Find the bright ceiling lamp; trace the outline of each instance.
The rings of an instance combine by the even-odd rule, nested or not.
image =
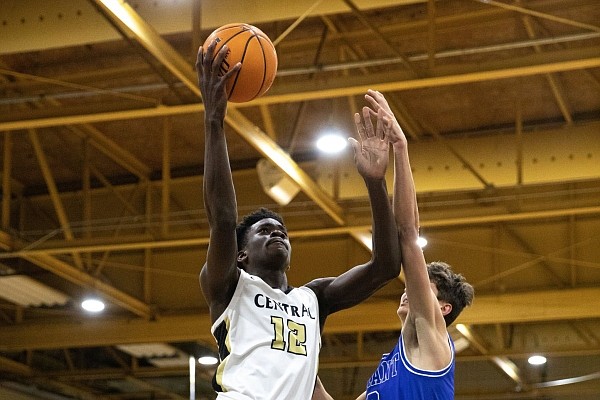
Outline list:
[[[198,358],[198,363],[205,366],[209,366],[217,364],[218,360],[217,358],[211,355],[207,355],[209,356],[203,356]]]
[[[98,313],[104,310],[105,308],[105,303],[102,301],[96,298],[88,298],[84,300],[83,300],[81,304],[81,307],[85,310],[91,313]]]
[[[541,355],[533,355],[528,358],[528,363],[531,365],[542,365],[546,363],[547,361],[546,357],[545,357]]]
[[[347,145],[347,139],[338,133],[331,132],[323,135],[317,140],[316,145],[319,150],[324,153],[331,154],[335,154],[341,152]]]

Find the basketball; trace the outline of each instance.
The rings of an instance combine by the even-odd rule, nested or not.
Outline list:
[[[272,42],[266,34],[254,26],[243,23],[235,23],[222,26],[213,31],[204,42],[203,49],[206,49],[215,38],[218,42],[214,50],[216,54],[225,43],[229,50],[221,67],[221,74],[225,73],[237,63],[241,61],[241,69],[228,80],[226,87],[229,102],[248,102],[263,95],[271,86],[275,78],[278,64],[276,51]]]

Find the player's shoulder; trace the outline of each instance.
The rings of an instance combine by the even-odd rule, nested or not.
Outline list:
[[[322,278],[317,278],[309,282],[302,286],[309,288],[317,295],[317,298],[327,286],[328,287],[335,278],[336,277],[320,277]]]

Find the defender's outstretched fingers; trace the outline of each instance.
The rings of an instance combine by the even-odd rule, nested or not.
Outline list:
[[[363,112],[363,117],[366,135],[368,137],[372,137],[376,134],[375,133],[373,125],[370,114],[370,108],[365,106],[362,110]]]
[[[372,108],[372,114],[375,115],[376,115],[377,111],[380,107],[380,106],[376,99],[370,95],[366,93],[365,98]]]
[[[384,133],[385,127],[385,123],[383,110],[380,108],[378,111],[377,116],[376,137],[380,139],[380,140],[384,140],[385,138],[385,131]]]
[[[354,121],[357,128],[358,133],[361,143],[363,142],[366,137],[365,130],[365,128],[362,122],[361,117],[359,113],[355,113],[354,116]]]

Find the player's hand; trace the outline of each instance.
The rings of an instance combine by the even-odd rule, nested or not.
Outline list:
[[[388,138],[389,141],[394,147],[399,146],[406,146],[407,140],[405,135],[383,94],[380,92],[369,89],[364,97],[371,106],[370,111],[371,115],[374,116],[381,110],[383,111],[385,117],[391,121],[392,126]]]
[[[391,121],[384,116],[383,109],[377,113],[377,124],[374,128],[371,118],[371,109],[368,107],[363,107],[362,116],[358,113],[354,114],[354,119],[357,129],[360,142],[353,138],[349,138],[350,144],[353,146],[355,163],[359,172],[363,178],[380,179],[384,179],[389,159],[389,143],[388,136],[391,130]]]
[[[198,83],[201,91],[203,102],[205,106],[205,112],[216,112],[217,117],[224,118],[227,104],[226,81],[241,68],[241,64],[237,63],[224,74],[221,68],[222,63],[226,56],[228,51],[227,45],[223,45],[217,54],[214,54],[214,50],[217,43],[215,39],[206,49],[200,47],[197,56],[196,67],[198,79]]]

